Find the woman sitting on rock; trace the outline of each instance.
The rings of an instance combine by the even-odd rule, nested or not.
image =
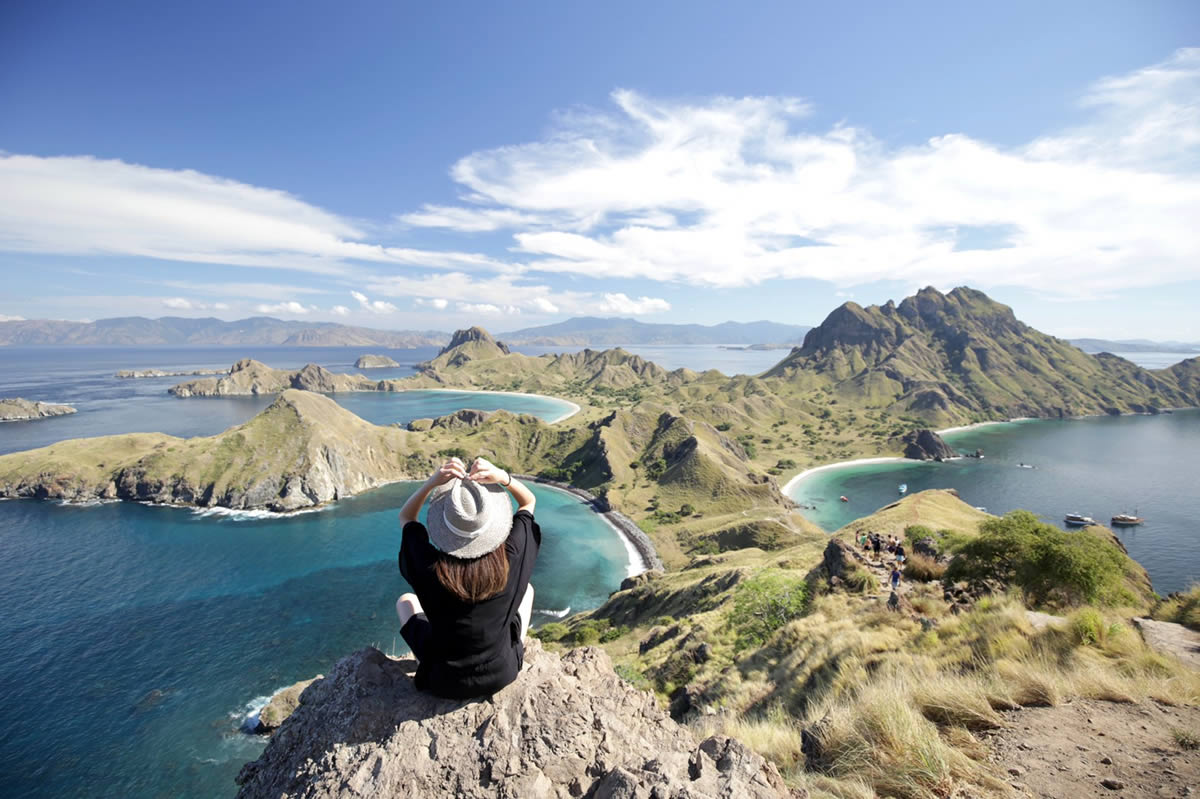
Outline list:
[[[513,682],[522,666],[524,652],[523,639],[530,623],[534,590],[529,582],[540,547],[541,531],[533,516],[536,499],[530,490],[505,471],[478,457],[468,471],[462,460],[451,457],[406,502],[399,515],[403,527],[398,569],[416,592],[402,595],[396,605],[402,635],[419,663],[415,678],[416,687],[450,699],[487,696]],[[426,526],[417,521],[420,509],[432,491]],[[509,492],[518,506],[513,515]]]

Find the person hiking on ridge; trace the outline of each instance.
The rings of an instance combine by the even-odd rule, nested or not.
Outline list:
[[[901,579],[901,573],[898,565],[893,565],[890,577],[890,581],[893,592],[899,591],[898,590]]]
[[[472,462],[469,473],[462,460],[453,457],[442,464],[406,502],[398,515],[403,526],[398,561],[400,572],[416,592],[401,595],[395,604],[402,635],[419,663],[414,679],[417,688],[448,698],[486,697],[514,681],[524,661],[524,638],[530,623],[534,591],[529,582],[541,544],[541,531],[533,515],[536,499],[530,490],[504,470],[479,457]],[[425,501],[431,495],[426,526],[416,520]],[[508,494],[518,504],[515,515]]]

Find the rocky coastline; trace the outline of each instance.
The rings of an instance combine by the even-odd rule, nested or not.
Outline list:
[[[39,401],[31,401],[20,398],[0,399],[0,421],[20,421],[35,420],[76,413],[77,409],[71,406],[63,404],[56,404]]]

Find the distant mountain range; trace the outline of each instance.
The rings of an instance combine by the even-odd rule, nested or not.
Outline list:
[[[1088,353],[1111,352],[1121,352],[1125,353],[1144,352],[1174,353],[1187,354],[1200,352],[1200,341],[1191,343],[1174,341],[1159,342],[1142,339],[1126,340],[1109,340],[1090,338],[1070,339],[1072,344]]]
[[[226,347],[249,346],[373,346],[399,349],[443,345],[449,340],[449,335],[438,331],[387,331],[331,323],[286,321],[268,317],[256,317],[233,321],[210,318],[165,317],[157,319],[123,316],[89,323],[47,320],[14,321],[0,322],[0,346]]]
[[[501,334],[497,337],[509,345],[554,346],[687,345],[768,345],[787,347],[800,344],[811,327],[763,321],[745,323],[729,322],[714,325],[646,323],[626,318],[576,317],[559,323],[522,329]]]

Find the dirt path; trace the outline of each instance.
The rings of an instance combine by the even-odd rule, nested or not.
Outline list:
[[[1161,653],[1174,655],[1191,668],[1200,669],[1200,634],[1179,624],[1154,620],[1147,618],[1135,618],[1133,621],[1141,633],[1146,643],[1153,649]]]
[[[1126,798],[1200,796],[1200,750],[1182,748],[1173,737],[1172,730],[1186,731],[1200,737],[1200,707],[1166,707],[1153,703],[1123,704],[1081,699],[1058,707],[1025,709],[1004,713],[1008,726],[983,738],[991,747],[991,757],[1000,771],[1023,796],[1052,799],[1113,796]]]

